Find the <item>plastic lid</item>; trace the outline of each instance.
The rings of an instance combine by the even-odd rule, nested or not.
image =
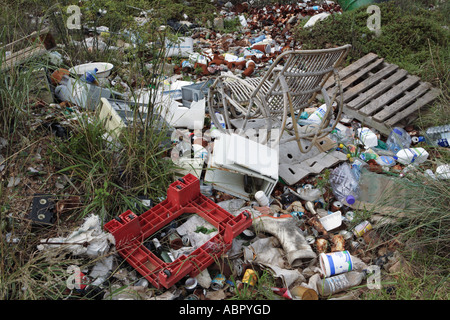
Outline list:
[[[346,197],[346,202],[349,204],[354,204],[356,199],[355,198],[354,196],[350,195]]]
[[[394,132],[397,134],[402,135],[401,129],[400,131],[398,128],[394,128],[393,131]]]

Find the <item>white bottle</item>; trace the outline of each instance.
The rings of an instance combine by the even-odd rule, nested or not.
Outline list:
[[[307,120],[313,122],[311,123],[315,123],[319,124],[322,122],[325,115],[327,111],[327,107],[326,104],[322,104],[319,108],[310,115]]]
[[[404,165],[413,164],[418,164],[422,163],[426,161],[429,155],[427,151],[425,149],[421,148],[406,148],[408,149],[403,149],[399,151],[398,151],[396,155],[398,159],[397,160],[398,162]]]
[[[268,198],[264,192],[263,191],[259,191],[255,193],[255,198],[258,203],[261,207],[265,207],[269,206],[270,203]]]
[[[363,272],[354,271],[350,271],[345,273],[335,276],[323,279],[317,283],[318,293],[322,296],[328,296],[338,292],[340,292],[349,288],[356,286],[360,284],[364,278],[366,274],[363,270]]]
[[[211,120],[211,125],[210,134],[213,139],[218,138],[220,135],[220,131],[216,125]],[[222,127],[224,129],[226,129],[226,126],[225,121],[223,115],[217,112],[215,114],[219,122],[219,124],[218,125]]]
[[[374,147],[378,145],[378,139],[375,133],[370,130],[368,127],[357,128],[356,135],[357,137],[367,149],[368,148]]]

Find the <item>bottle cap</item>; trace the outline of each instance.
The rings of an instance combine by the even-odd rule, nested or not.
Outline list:
[[[394,132],[397,134],[402,135],[402,133],[398,128],[394,128],[393,131]]]
[[[354,204],[356,199],[355,200],[354,196],[350,195],[346,197],[346,202],[349,204]]]

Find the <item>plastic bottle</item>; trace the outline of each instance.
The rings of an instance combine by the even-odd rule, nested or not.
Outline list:
[[[341,130],[337,128],[335,128],[330,134],[330,138],[334,141],[335,141],[339,144],[341,143],[345,145],[348,144],[352,143],[354,141],[351,128],[346,128],[345,130]]]
[[[360,156],[361,159],[366,162],[373,159],[374,160],[376,160],[379,156],[376,154],[372,152],[363,152],[365,153],[361,153]]]
[[[358,128],[356,131],[356,136],[362,143],[367,148],[369,148],[374,147],[378,145],[378,139],[375,133],[368,128],[366,127],[361,127],[363,128]]]
[[[357,271],[350,271],[336,276],[325,278],[317,283],[317,287],[318,291],[321,296],[328,296],[338,292],[340,292],[352,287],[359,285],[366,276],[366,271],[359,272]]]
[[[96,74],[98,70],[96,67],[94,70],[86,71],[84,75],[80,78],[83,80],[89,83],[95,83],[97,82],[96,78]]]
[[[220,132],[216,125],[211,120],[211,131],[210,129],[211,137],[213,138],[217,138],[219,135],[220,137]],[[225,121],[223,115],[217,112],[215,114],[219,122],[219,124],[222,128],[226,129],[226,126]]]
[[[357,180],[358,182],[359,180],[361,175],[361,171],[363,167],[367,166],[367,163],[359,159],[356,159],[352,162],[351,169],[354,175]]]
[[[408,148],[406,149],[402,149],[398,151],[396,155],[398,159],[398,162],[404,165],[413,164],[418,164],[422,163],[426,161],[429,155],[427,151],[425,149],[421,148]]]
[[[448,125],[438,126],[432,127],[427,129],[425,133],[425,138],[428,144],[436,146],[446,147],[450,147],[450,124],[446,124]]]
[[[326,112],[327,112],[327,108],[326,104],[322,104],[319,108],[312,113],[307,119],[299,119],[298,122],[299,125],[318,124],[320,124],[322,121],[324,117]]]
[[[333,193],[337,199],[339,201],[346,205],[350,205],[354,204],[359,195],[359,186],[357,177],[353,173],[349,164],[347,163],[343,163],[332,171],[329,178],[330,184],[332,188]]]
[[[264,191],[259,190],[261,191],[256,192],[255,195],[255,199],[261,207],[265,207],[269,206],[270,203],[268,198],[264,192]]]
[[[402,149],[410,148],[411,144],[411,136],[403,129],[399,127],[394,127],[387,139],[386,142],[388,149],[396,153]]]
[[[263,34],[259,36],[251,39],[249,40],[251,44],[254,44],[262,41],[267,38],[266,37],[264,34]]]

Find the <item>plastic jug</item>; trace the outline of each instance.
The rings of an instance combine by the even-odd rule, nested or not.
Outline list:
[[[366,127],[361,127],[363,128],[358,128],[356,131],[356,135],[357,137],[362,143],[366,148],[376,147],[378,144],[378,139],[375,133],[368,128]]]
[[[398,162],[404,165],[413,164],[418,164],[422,163],[426,161],[429,155],[427,151],[425,149],[421,148],[408,148],[406,149],[402,149],[398,151],[396,155],[398,159]]]
[[[411,136],[403,129],[399,127],[394,127],[387,139],[386,142],[388,149],[396,153],[402,149],[410,148],[411,144]]]

